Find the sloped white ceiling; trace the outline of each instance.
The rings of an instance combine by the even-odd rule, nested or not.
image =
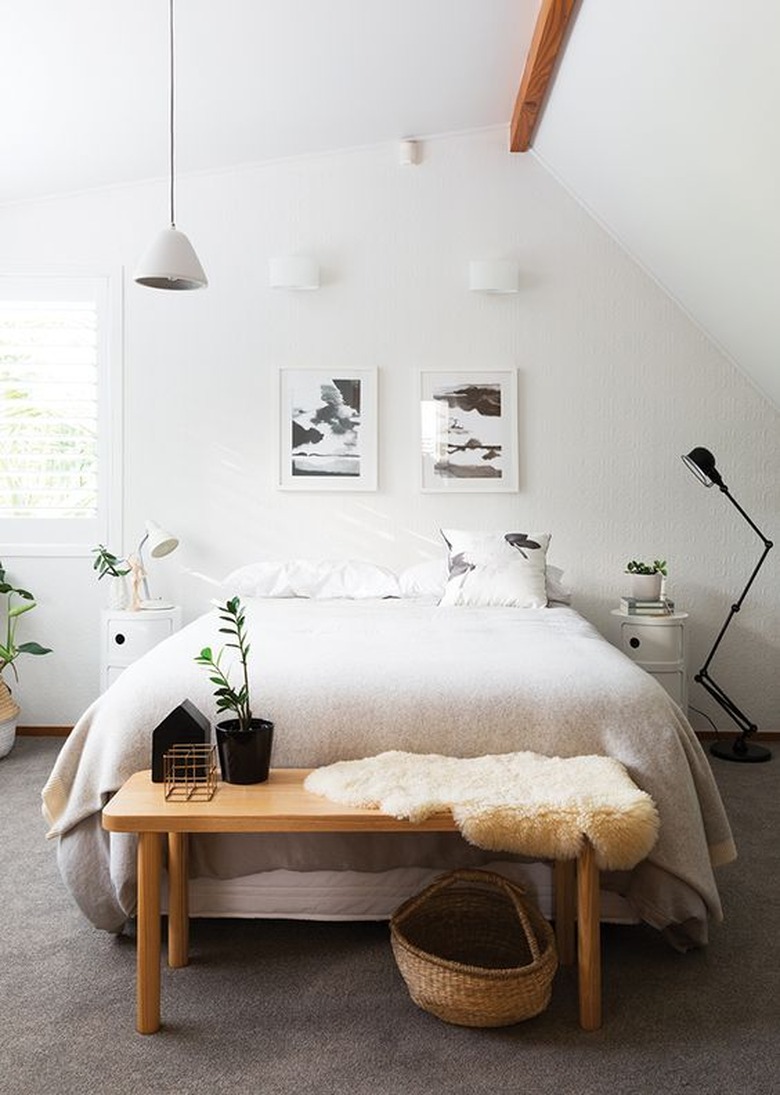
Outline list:
[[[505,124],[508,120],[536,18],[538,0],[176,0],[177,168],[182,172],[210,170],[285,157]],[[168,162],[168,0],[0,0],[0,132],[2,139],[0,203],[165,175]]]
[[[772,0],[583,0],[534,143],[535,153],[657,279],[752,380],[780,408],[780,64],[780,4]]]
[[[780,408],[780,63],[780,3],[767,0],[582,0],[534,142],[534,152]],[[177,167],[183,173],[504,124],[508,125],[541,0],[177,0]],[[167,0],[0,0],[0,203],[166,175],[167,169]]]

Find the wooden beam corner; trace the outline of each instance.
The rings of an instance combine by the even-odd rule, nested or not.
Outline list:
[[[510,152],[524,152],[530,147],[536,125],[546,97],[556,65],[561,54],[566,33],[578,0],[542,0],[541,6],[515,104],[510,127]]]

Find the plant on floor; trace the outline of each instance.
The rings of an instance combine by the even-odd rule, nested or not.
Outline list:
[[[249,730],[252,720],[248,672],[248,658],[250,647],[246,633],[244,614],[239,597],[236,596],[217,606],[220,613],[220,620],[228,626],[219,628],[220,633],[228,634],[234,641],[228,641],[215,657],[210,647],[203,648],[195,660],[212,674],[209,679],[216,686],[215,693],[218,714],[231,710],[238,722],[238,730]],[[238,649],[243,681],[237,689],[232,686],[227,674],[220,666],[226,648]]]
[[[627,564],[625,573],[643,575],[652,575],[658,573],[667,577],[667,566],[666,561],[655,560],[651,563],[642,562],[642,561],[631,560]]]
[[[20,654],[41,655],[48,654],[50,650],[33,641],[18,643],[16,637],[17,625],[20,617],[37,606],[33,596],[29,591],[15,587],[6,581],[6,571],[0,561],[0,595],[6,599],[6,628],[4,641],[0,643],[0,679],[9,665],[15,677],[18,681],[18,673],[15,663]]]

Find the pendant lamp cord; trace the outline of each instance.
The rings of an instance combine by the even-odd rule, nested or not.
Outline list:
[[[174,0],[169,0],[169,72],[170,76],[169,85],[169,148],[170,170],[170,216],[171,228],[175,229],[174,190],[175,166],[174,161],[174,88],[175,84],[174,77]]]

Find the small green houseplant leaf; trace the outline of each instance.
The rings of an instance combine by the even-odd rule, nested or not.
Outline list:
[[[127,561],[119,558],[107,549],[105,545],[100,544],[97,548],[91,549],[95,557],[92,568],[98,573],[98,581],[107,575],[113,577],[122,577],[130,573],[131,568],[127,565]]]
[[[14,587],[6,581],[6,571],[0,561],[0,596],[6,597],[6,625],[4,639],[0,644],[0,678],[6,668],[10,666],[16,680],[18,680],[18,673],[15,663],[20,654],[43,655],[51,652],[50,648],[44,647],[37,642],[29,641],[22,643],[17,643],[16,632],[19,618],[36,607],[36,603],[30,591]]]
[[[666,561],[660,560],[655,560],[651,563],[647,563],[642,561],[632,560],[627,563],[626,572],[630,574],[649,575],[659,573],[664,576],[667,576],[667,566]]]

